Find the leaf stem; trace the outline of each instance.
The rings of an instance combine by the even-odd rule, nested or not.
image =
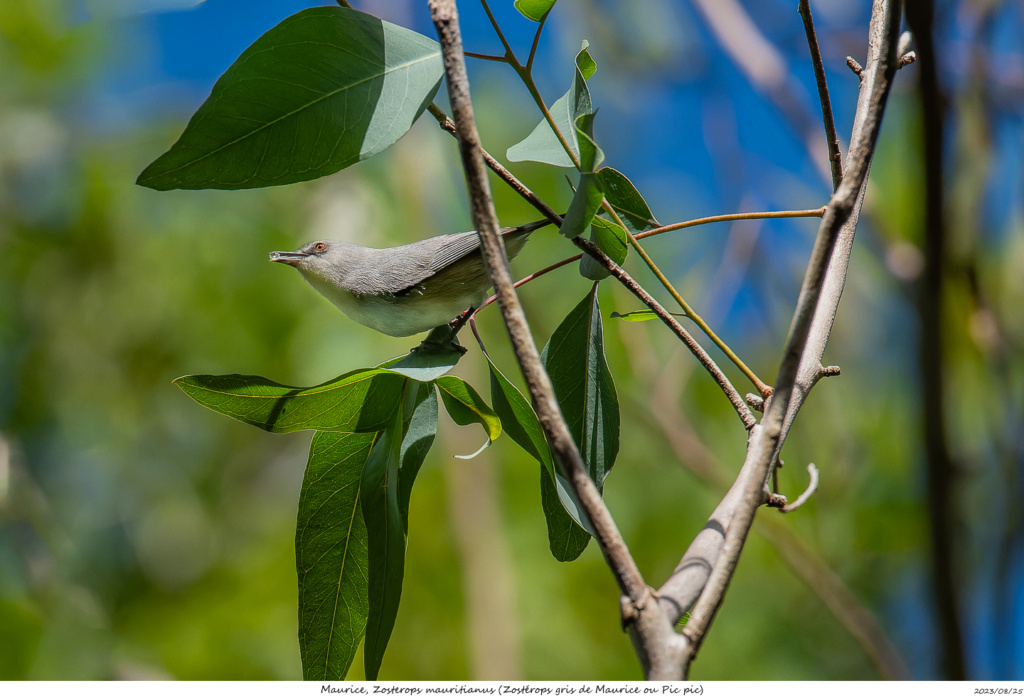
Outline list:
[[[495,62],[508,63],[508,56],[497,56],[488,54],[484,54],[467,51],[463,53],[466,57]]]
[[[604,199],[602,206],[606,212],[611,215],[626,234],[628,241],[665,288],[690,319],[701,329],[753,384],[762,397],[767,398],[772,393],[772,388],[763,382],[710,327],[699,314],[694,311],[643,248],[636,237],[628,229],[612,206]]]

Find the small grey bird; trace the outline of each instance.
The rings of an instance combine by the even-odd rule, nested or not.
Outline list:
[[[344,242],[323,240],[308,243],[296,251],[276,251],[270,253],[270,260],[294,266],[311,285],[354,321],[388,335],[398,337],[410,336],[446,324],[468,308],[477,307],[485,300],[491,286],[479,247],[479,239],[476,231],[437,236],[402,246],[383,249],[368,248]],[[550,224],[546,219],[521,226],[501,230],[508,257],[515,258],[533,231]]]

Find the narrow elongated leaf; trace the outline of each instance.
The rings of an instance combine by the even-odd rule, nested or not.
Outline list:
[[[379,433],[342,433],[316,432],[311,445],[299,501],[295,543],[299,607],[299,643],[305,680],[326,681],[344,679],[365,632],[368,609],[368,572],[367,533],[360,502],[360,481],[364,464]]]
[[[408,386],[404,408],[404,431],[400,457],[399,486],[399,507],[403,522],[404,530],[408,535],[408,513],[412,487],[419,470],[433,442],[437,430],[438,412],[437,395],[433,383],[412,383]]]
[[[368,534],[369,587],[368,598],[368,615],[364,647],[364,664],[366,679],[375,680],[397,616],[404,573],[404,558],[406,545],[405,526],[399,504],[399,474],[401,454],[403,421],[401,412],[396,412],[394,419],[371,450],[361,476],[362,510]]]
[[[549,549],[553,557],[560,562],[570,562],[578,558],[590,543],[591,535],[577,520],[582,514],[576,501],[575,495],[570,485],[561,474],[556,474],[554,481],[542,468],[541,475],[541,501],[548,532]],[[576,513],[576,519],[570,513],[570,509]]]
[[[378,368],[357,370],[315,387],[302,388],[283,385],[258,376],[232,375],[219,376],[199,375],[179,378],[173,382],[197,402],[213,410],[271,432],[288,432],[306,429],[327,431],[364,432],[380,431],[385,427],[400,397],[404,377]]]
[[[619,421],[618,404],[603,348],[603,332],[595,286],[577,307],[572,310],[555,331],[544,349],[542,356],[567,424],[591,476],[600,491],[617,454]],[[542,502],[549,524],[549,543],[553,554],[559,559],[573,559],[581,554],[589,541],[584,530],[573,520],[570,527],[563,523],[571,518],[567,515],[561,519],[554,502],[558,496],[558,486],[571,491],[568,481],[556,479],[554,483],[542,479]]]
[[[554,557],[562,562],[577,558],[586,546],[593,529],[571,487],[557,471],[551,456],[550,450],[535,412],[521,392],[500,372],[488,356],[491,375],[491,397],[495,412],[500,417],[504,431],[518,444],[541,464],[542,505],[548,528],[550,548]]]
[[[589,45],[588,41],[583,41],[581,51],[576,55],[573,79],[569,90],[550,107],[549,111],[558,129],[567,140],[571,150],[578,156],[579,148],[574,124],[581,115],[593,113],[593,107],[587,81],[596,71],[596,64],[587,50]],[[510,161],[535,161],[562,167],[575,167],[572,160],[546,120],[542,119],[527,138],[507,149],[507,156]]]
[[[526,18],[539,23],[549,13],[556,1],[557,0],[515,0],[514,5],[517,10]]]
[[[476,423],[483,427],[489,440],[493,441],[500,436],[502,428],[501,421],[478,393],[464,380],[455,376],[442,376],[435,381],[447,411],[454,421],[461,425]]]
[[[619,410],[614,386],[604,353],[603,329],[595,284],[592,290],[556,329],[544,350],[543,358],[564,416],[594,482],[601,487],[617,456],[619,440]]]
[[[609,167],[602,167],[597,173],[606,197],[610,205],[616,210],[631,233],[635,234],[659,225],[650,210],[646,202],[629,179],[619,171]]]
[[[429,38],[355,10],[339,7],[320,7],[304,10],[286,19],[254,42],[217,81],[210,96],[194,115],[178,141],[139,175],[138,184],[156,189],[239,189],[286,184],[323,177],[381,152],[401,137],[429,104],[439,85],[443,70],[439,46]]]
[[[630,322],[638,322],[659,319],[659,316],[653,311],[649,309],[632,311],[622,314],[617,312],[613,312],[610,317]],[[686,317],[686,313],[669,313],[676,317]]]
[[[369,585],[369,605],[364,655],[365,674],[368,679],[375,679],[393,629],[399,606],[404,576],[404,560],[408,530],[408,508],[413,483],[436,434],[437,418],[437,398],[432,384],[407,381],[405,388],[402,409],[397,411],[393,422],[383,434],[382,438],[370,453],[362,473],[363,500],[362,509],[368,531]]]
[[[495,412],[500,419],[503,431],[511,437],[516,443],[537,460],[553,476],[554,468],[550,450],[536,414],[531,405],[517,388],[505,377],[488,356],[487,358],[490,370],[490,384],[492,405]]]

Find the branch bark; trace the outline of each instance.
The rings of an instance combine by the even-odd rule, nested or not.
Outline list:
[[[470,96],[456,5],[454,0],[430,0],[429,7],[442,49],[450,103],[468,188],[473,222],[480,236],[483,255],[507,330],[541,425],[557,462],[571,483],[597,534],[596,539],[622,593],[621,606],[624,624],[631,629],[635,648],[649,678],[678,678],[680,644],[672,626],[643,579],[588,472],[561,413],[549,378],[543,367],[515,289],[490,192]]]
[[[681,561],[674,574],[658,592],[662,603],[668,613],[681,615],[696,599],[691,616],[682,634],[687,641],[685,674],[707,633],[721,603],[737,563],[757,508],[766,500],[768,478],[793,421],[807,394],[822,374],[821,358],[842,292],[866,181],[891,83],[899,60],[897,49],[902,2],[875,0],[869,32],[869,51],[861,87],[845,175],[822,220],[800,294],[773,397],[768,401],[764,421],[751,432],[745,461],[737,479]]]

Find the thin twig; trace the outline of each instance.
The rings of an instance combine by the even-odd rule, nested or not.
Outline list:
[[[813,462],[807,466],[809,477],[809,484],[803,493],[794,501],[780,508],[781,513],[789,513],[796,510],[806,503],[817,489],[819,478],[819,473]]]
[[[838,136],[835,125],[826,77],[808,0],[799,0],[799,12],[803,21],[810,52],[820,100],[831,169],[833,190],[837,189],[843,177],[842,155]]]
[[[709,326],[700,315],[694,311],[643,248],[609,203],[604,199],[602,206],[625,233],[629,243],[660,282],[686,314],[739,369],[754,385],[764,398],[771,394],[771,388],[762,381]],[[729,395],[732,402],[733,396]],[[751,424],[746,427],[750,429]]]

